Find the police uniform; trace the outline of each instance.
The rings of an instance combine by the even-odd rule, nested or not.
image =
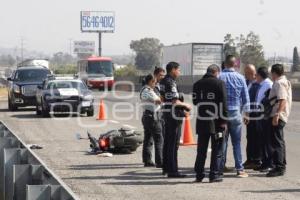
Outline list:
[[[144,133],[143,154],[143,161],[146,167],[147,166],[153,165],[152,159],[152,155],[153,143],[154,141],[155,153],[155,163],[157,167],[162,167],[163,160],[162,155],[163,142],[162,129],[160,119],[158,116],[158,112],[160,109],[160,105],[155,104],[155,101],[160,99],[160,98],[153,89],[146,85],[142,89],[140,95],[141,100],[143,104],[143,108],[144,110],[142,120],[143,125],[144,129]]]
[[[164,100],[163,112],[164,126],[164,133],[163,160],[163,174],[167,173],[169,175],[178,173],[178,163],[177,154],[181,133],[182,118],[182,114],[178,114],[178,109],[172,106],[172,100],[180,100],[180,96],[175,79],[169,75],[166,75],[164,79],[160,83],[160,93]]]

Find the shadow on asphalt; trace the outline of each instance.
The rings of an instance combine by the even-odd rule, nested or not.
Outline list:
[[[106,169],[124,169],[124,168],[128,169],[132,169],[141,168],[143,165],[139,163],[135,163],[137,164],[101,164],[79,165],[73,165],[69,166],[69,169],[72,170],[89,170]]]
[[[300,192],[300,189],[281,189],[279,190],[256,190],[242,191],[240,192],[253,193],[285,193],[296,192]]]
[[[10,116],[15,118],[22,119],[37,119],[39,118],[44,119],[42,118],[46,119],[49,119],[50,117],[45,117],[45,118],[41,116],[35,115],[37,114],[15,114]],[[55,114],[50,118],[65,118],[69,117],[73,118],[80,117],[85,117],[87,116],[82,116],[79,114],[74,114],[70,116],[69,114]]]

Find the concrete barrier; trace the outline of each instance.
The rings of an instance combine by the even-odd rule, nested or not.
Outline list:
[[[26,147],[25,143],[11,131],[7,127],[3,122],[0,122],[0,200],[25,200],[38,200],[36,199],[45,200],[76,200],[78,199],[68,186],[67,186],[40,160],[32,150]]]

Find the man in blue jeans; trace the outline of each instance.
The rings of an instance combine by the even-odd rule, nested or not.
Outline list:
[[[236,59],[234,56],[230,55],[226,57],[225,64],[225,68],[220,75],[220,79],[224,81],[225,83],[227,93],[228,115],[228,133],[227,137],[225,137],[223,157],[223,167],[225,166],[226,160],[227,149],[228,139],[229,135],[230,135],[233,147],[233,151],[235,163],[235,168],[237,171],[237,176],[241,178],[245,178],[249,176],[244,170],[242,158],[241,145],[242,120],[243,118],[241,112],[241,108],[245,115],[244,120],[245,124],[248,124],[249,120],[247,116],[250,109],[250,102],[249,97],[248,90],[245,79],[242,75],[235,71]]]

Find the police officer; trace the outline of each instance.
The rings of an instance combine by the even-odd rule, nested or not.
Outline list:
[[[140,92],[140,96],[144,110],[142,120],[144,131],[143,155],[144,167],[153,167],[162,168],[162,153],[163,143],[162,128],[160,120],[158,116],[158,112],[160,109],[161,100],[159,96],[155,92],[154,90],[156,82],[154,75],[150,74],[145,77],[144,82],[145,80],[145,85]],[[153,143],[154,141],[155,153],[155,164],[152,160],[152,155]]]
[[[160,87],[161,95],[164,100],[163,116],[165,124],[165,133],[163,151],[163,174],[167,174],[168,178],[182,178],[187,176],[178,172],[178,164],[177,153],[179,145],[181,127],[182,123],[182,118],[191,110],[191,106],[183,102],[183,100],[180,96],[177,86],[176,81],[180,74],[180,68],[178,63],[174,62],[169,62],[166,67],[167,74],[164,79],[160,83]]]

